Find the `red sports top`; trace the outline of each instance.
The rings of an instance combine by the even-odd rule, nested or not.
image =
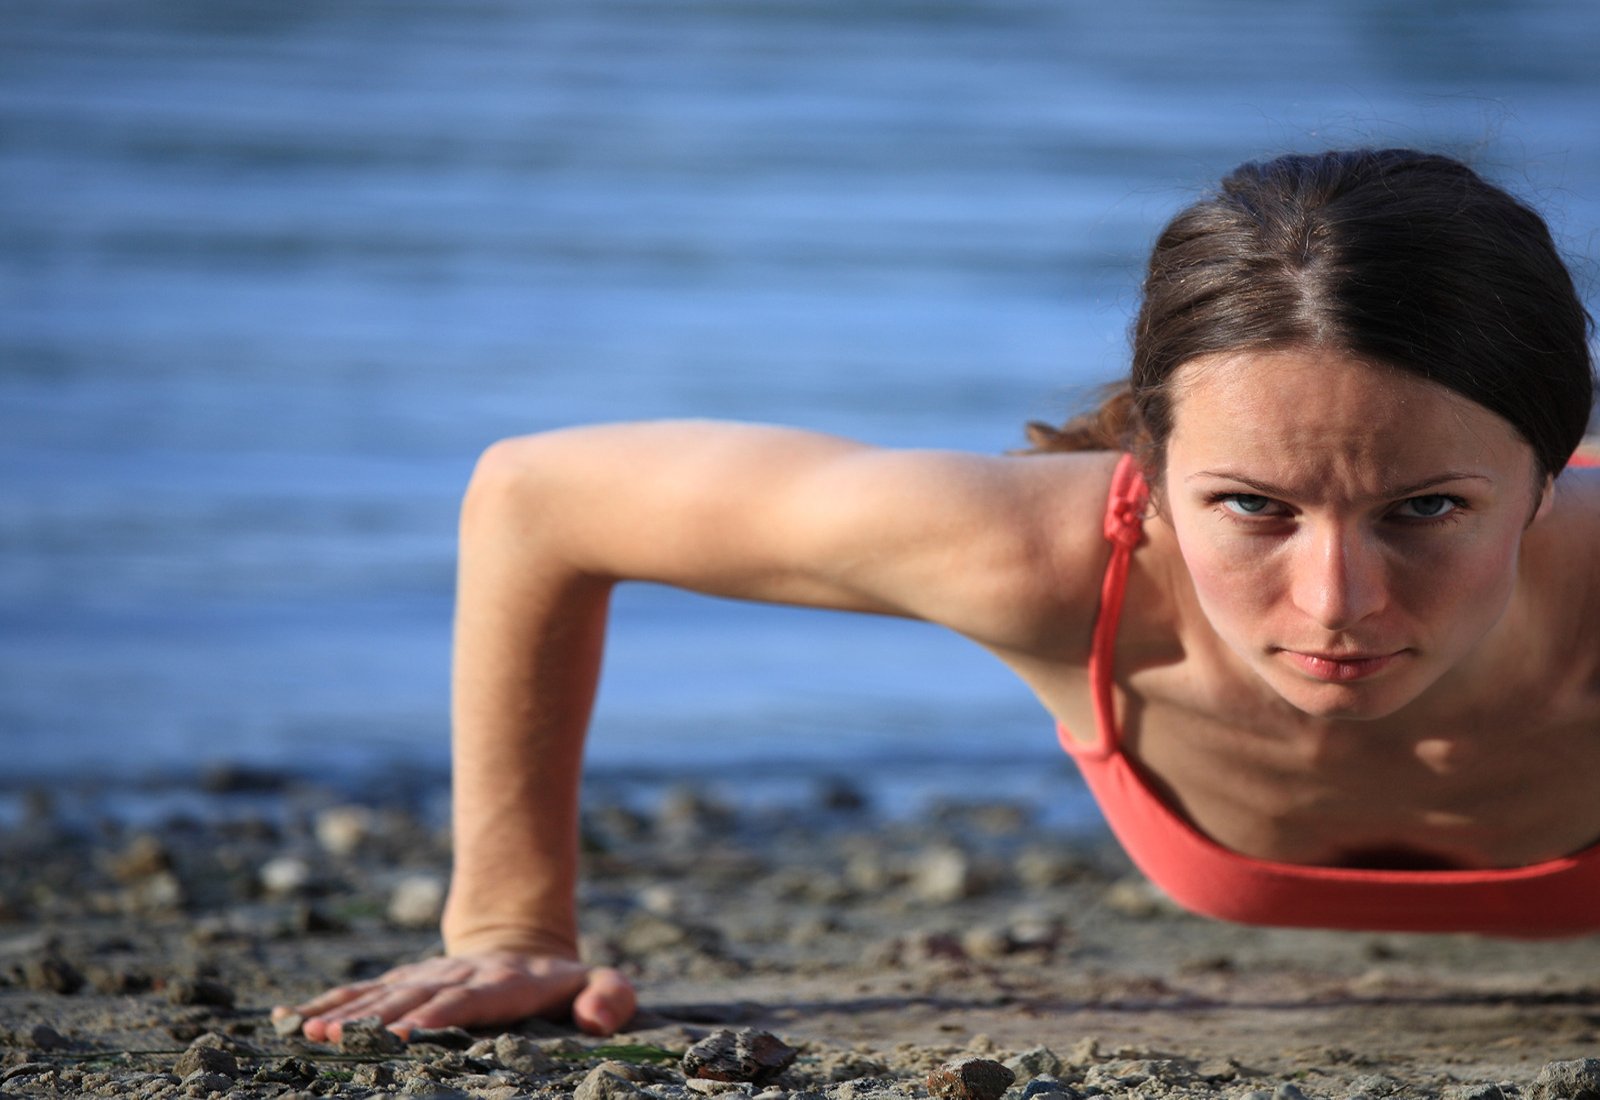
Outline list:
[[[1114,714],[1112,662],[1132,553],[1141,541],[1148,488],[1131,456],[1124,456],[1115,469],[1103,527],[1112,550],[1104,578],[1089,664],[1097,735],[1094,745],[1078,745],[1064,727],[1057,728],[1061,744],[1075,760],[1115,836],[1137,867],[1179,905],[1201,915],[1248,924],[1416,932],[1472,932],[1529,938],[1567,936],[1600,930],[1600,843],[1566,857],[1510,869],[1413,871],[1322,867],[1269,861],[1241,855],[1211,840],[1164,803],[1121,749]]]

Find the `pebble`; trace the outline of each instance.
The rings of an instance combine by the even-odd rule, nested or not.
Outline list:
[[[1549,1062],[1541,1069],[1528,1089],[1527,1100],[1600,1100],[1600,1058],[1585,1058],[1578,1060]]]
[[[1103,897],[1106,907],[1122,916],[1138,920],[1152,919],[1175,912],[1175,907],[1154,885],[1141,876],[1130,876],[1113,882],[1105,891]]]
[[[1053,1075],[1041,1074],[1029,1081],[1022,1093],[1022,1100],[1079,1100],[1079,1093]]]
[[[340,1049],[342,1053],[367,1055],[376,1054],[391,1054],[403,1051],[406,1045],[405,1040],[385,1027],[377,1015],[345,1022],[341,1030]]]
[[[405,877],[397,883],[389,899],[387,914],[390,922],[399,927],[416,929],[431,928],[439,924],[442,916],[446,893],[446,884],[441,877],[430,874],[418,874]]]
[[[75,993],[86,983],[83,974],[71,963],[51,951],[30,957],[25,963],[23,969],[24,982],[29,989],[67,995]]]
[[[296,894],[305,890],[311,885],[313,878],[312,868],[306,860],[293,856],[280,856],[269,860],[261,866],[258,872],[258,878],[262,886],[268,893],[279,896]]]
[[[574,1092],[574,1100],[642,1100],[649,1095],[635,1083],[618,1071],[623,1068],[619,1063],[607,1061],[599,1064],[587,1074]]]
[[[34,1049],[43,1051],[62,1050],[71,1047],[71,1042],[56,1029],[47,1024],[39,1023],[33,1025],[26,1034],[27,1045]]]
[[[549,1073],[554,1068],[554,1061],[540,1046],[526,1037],[506,1033],[498,1036],[493,1042],[493,1056],[503,1066],[523,1074],[534,1075]]]
[[[374,816],[369,808],[358,805],[343,805],[329,808],[318,814],[313,825],[313,832],[318,842],[325,851],[338,859],[354,855],[373,833]]]
[[[930,1094],[943,1100],[997,1100],[1016,1081],[1016,1075],[1000,1062],[984,1058],[968,1058],[947,1062],[930,1073],[926,1083]]]
[[[1442,1095],[1448,1100],[1507,1100],[1506,1092],[1498,1085],[1493,1083],[1481,1083],[1469,1085],[1452,1086],[1445,1089]]]
[[[132,839],[124,849],[110,860],[109,869],[116,880],[125,884],[131,884],[172,869],[173,861],[170,851],[160,839],[150,834],[140,834]]]
[[[213,979],[202,978],[198,979],[177,978],[168,981],[165,988],[167,1000],[170,1004],[231,1008],[236,1000],[234,992],[229,986]]]
[[[230,1078],[239,1075],[239,1069],[236,1058],[228,1051],[207,1046],[192,1045],[178,1059],[173,1068],[173,1072],[186,1079],[198,1072],[202,1072],[225,1075]]]
[[[191,1096],[202,1097],[209,1097],[212,1093],[223,1092],[230,1089],[234,1083],[232,1078],[223,1074],[200,1070],[183,1077],[182,1084],[185,1093]]]
[[[798,1051],[769,1032],[752,1029],[732,1030],[720,1029],[691,1046],[680,1062],[685,1077],[764,1084],[780,1074],[794,1062]]]
[[[279,1038],[288,1038],[298,1035],[304,1023],[305,1018],[300,1014],[292,1012],[272,1019],[272,1026],[275,1033]]]
[[[1027,1081],[1040,1077],[1054,1078],[1062,1072],[1063,1066],[1060,1058],[1046,1046],[1037,1046],[1016,1055],[1005,1062],[1005,1067],[1013,1073],[1017,1081]]]
[[[964,852],[955,848],[935,848],[922,853],[912,865],[910,886],[913,894],[921,901],[937,905],[949,904],[981,893],[979,877],[973,862]]]

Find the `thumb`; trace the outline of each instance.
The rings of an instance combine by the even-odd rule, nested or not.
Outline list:
[[[615,1033],[630,1021],[636,1011],[637,999],[634,987],[620,972],[612,968],[602,967],[589,971],[586,984],[573,1001],[573,1018],[582,1031],[592,1034],[606,1036]]]

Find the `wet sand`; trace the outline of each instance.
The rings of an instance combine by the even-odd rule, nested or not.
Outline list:
[[[1009,1097],[1186,1096],[1254,1100],[1416,1096],[1471,1100],[1554,1100],[1600,1090],[1600,1067],[1546,1067],[1600,1054],[1600,937],[1554,943],[1248,929],[1178,913],[1136,875],[1103,836],[1052,833],[1006,802],[942,805],[908,821],[884,822],[838,787],[782,812],[733,811],[681,790],[642,809],[601,802],[587,810],[583,908],[587,957],[623,967],[640,984],[641,1014],[612,1041],[582,1036],[560,1021],[527,1021],[388,1050],[373,1040],[343,1050],[277,1034],[269,1007],[431,952],[449,854],[443,830],[393,806],[376,806],[288,783],[282,791],[250,791],[249,810],[169,818],[140,827],[63,819],[43,796],[0,839],[0,1095],[277,1096],[626,1096],[672,1100],[724,1092],[781,1097],[929,1096],[929,1072],[953,1058],[1009,1065]],[[787,1070],[755,1083],[686,1079],[680,1058],[693,1044],[720,1030],[769,1032],[798,1052]]]

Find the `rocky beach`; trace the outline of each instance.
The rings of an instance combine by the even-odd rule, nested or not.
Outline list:
[[[1135,873],[1103,833],[1047,829],[1027,806],[1000,800],[938,802],[898,819],[878,812],[848,783],[821,783],[803,806],[734,806],[684,786],[641,798],[588,797],[582,906],[587,958],[623,968],[640,986],[641,1013],[621,1035],[599,1040],[552,1019],[482,1030],[421,1033],[406,1045],[380,1029],[353,1028],[339,1047],[310,1043],[270,1021],[270,1007],[438,950],[436,922],[448,871],[448,835],[426,784],[357,795],[286,776],[220,772],[195,781],[195,806],[130,818],[94,814],[95,792],[19,791],[0,842],[0,1095],[575,1097],[581,1100],[688,1100],[709,1095],[777,1100],[1081,1100],[1090,1096],[1238,1100],[1582,1100],[1600,1091],[1599,938],[1528,944],[1477,938],[1259,930],[1213,923],[1178,912]]]

